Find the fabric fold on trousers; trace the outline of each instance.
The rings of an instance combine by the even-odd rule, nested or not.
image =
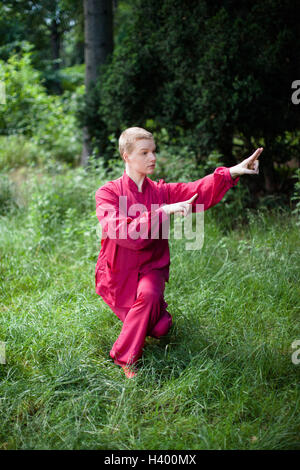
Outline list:
[[[172,317],[166,309],[168,305],[165,301],[163,296],[165,285],[165,278],[162,270],[153,270],[145,274],[140,274],[139,279],[137,293],[137,297],[131,308],[125,308],[111,307],[114,312],[123,323],[122,329],[118,338],[110,351],[110,355],[116,364],[121,365],[132,364],[138,360],[142,354],[146,336],[151,336],[158,338],[167,334],[172,324]]]

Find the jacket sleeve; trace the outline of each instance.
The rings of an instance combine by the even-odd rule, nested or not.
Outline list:
[[[167,183],[168,204],[185,201],[191,198],[194,194],[198,193],[198,197],[194,201],[192,205],[192,212],[198,212],[209,209],[218,203],[229,189],[237,184],[240,178],[241,177],[232,178],[228,167],[217,167],[213,173],[193,182],[185,183]],[[204,204],[203,208],[200,206],[196,207],[196,204]]]
[[[164,224],[167,229],[169,228],[169,216],[163,211],[162,207],[151,211],[146,211],[134,218],[128,216],[119,206],[119,199],[118,195],[114,193],[113,189],[103,186],[97,190],[95,195],[96,203],[96,215],[102,227],[102,238],[109,238],[115,241],[119,245],[134,250],[139,250],[143,249],[152,243],[154,239],[159,239],[161,226]]]

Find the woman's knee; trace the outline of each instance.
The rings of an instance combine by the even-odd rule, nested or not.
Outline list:
[[[153,304],[154,303],[160,304],[161,300],[161,294],[160,290],[152,287],[148,287],[144,289],[143,289],[139,292],[138,296],[144,300],[144,302],[148,304],[149,303]]]

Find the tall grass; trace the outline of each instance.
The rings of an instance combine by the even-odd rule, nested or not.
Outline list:
[[[299,229],[292,214],[282,211],[247,211],[247,222],[230,231],[228,221],[223,226],[215,221],[219,205],[205,212],[204,246],[200,251],[185,251],[185,240],[170,239],[171,262],[170,281],[166,286],[165,296],[174,324],[168,335],[156,341],[147,341],[137,378],[129,381],[120,368],[112,363],[109,352],[121,329],[121,323],[94,291],[94,269],[100,246],[96,233],[97,221],[94,204],[94,192],[103,182],[101,174],[85,175],[80,169],[53,175],[47,173],[39,182],[35,177],[21,188],[27,196],[25,206],[0,218],[0,341],[6,341],[6,365],[0,365],[0,449],[300,449],[299,376],[300,366],[292,363],[292,342],[299,337]]]

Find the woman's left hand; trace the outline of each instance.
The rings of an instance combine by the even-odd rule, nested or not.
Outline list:
[[[262,153],[263,149],[262,147],[256,150],[251,156],[245,159],[240,163],[230,168],[229,167],[230,173],[233,179],[244,174],[248,174],[251,175],[255,174],[259,174],[259,163],[258,158],[261,153]]]

